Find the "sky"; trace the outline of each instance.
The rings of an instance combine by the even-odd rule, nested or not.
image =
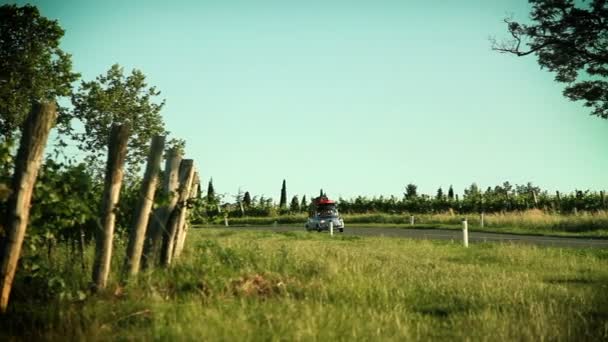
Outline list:
[[[171,136],[186,140],[186,157],[194,159],[205,185],[212,176],[216,192],[231,196],[240,190],[279,199],[282,180],[286,179],[288,196],[316,195],[322,187],[330,197],[381,196],[402,196],[406,183],[418,184],[419,192],[433,194],[440,185],[445,191],[451,184],[458,194],[474,182],[483,188],[507,181],[520,184],[530,182],[549,190],[608,189],[607,121],[589,115],[589,110],[562,97],[563,84],[556,83],[552,73],[539,67],[534,56],[523,58],[492,52],[489,37],[507,38],[504,16],[526,21],[530,8],[526,0],[458,1],[320,0],[298,1],[116,1],[32,1],[46,18],[57,19],[66,32],[60,47],[72,55],[74,69],[87,81],[105,72],[116,62],[129,71],[134,68],[144,71],[149,84],[159,88],[166,103],[162,113]]]

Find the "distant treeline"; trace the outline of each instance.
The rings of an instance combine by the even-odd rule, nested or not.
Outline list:
[[[427,214],[451,211],[459,213],[475,213],[480,212],[491,213],[521,211],[531,209],[539,209],[552,212],[568,214],[580,211],[594,211],[608,209],[605,191],[576,190],[566,193],[545,191],[530,183],[522,185],[506,183],[482,190],[474,183],[467,188],[462,196],[454,193],[451,185],[446,192],[440,187],[434,195],[419,194],[416,185],[408,183],[402,197],[390,196],[369,197],[359,196],[349,199],[337,198],[339,210],[345,214],[386,213],[390,214],[413,213]],[[289,204],[285,197],[286,190],[284,182],[279,205],[270,198],[252,196],[247,192],[233,196],[234,201],[224,201],[222,196],[217,196],[210,182],[207,194],[199,200],[195,211],[200,218],[227,215],[231,217],[252,216],[273,216],[306,212],[310,210],[312,205],[312,198],[293,196]]]

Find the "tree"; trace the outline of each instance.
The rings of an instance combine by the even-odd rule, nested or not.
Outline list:
[[[130,75],[125,77],[123,70],[118,64],[114,64],[105,75],[100,75],[93,81],[87,82],[83,81],[78,90],[72,97],[73,110],[70,117],[79,120],[84,124],[84,132],[79,133],[70,129],[66,131],[79,143],[79,149],[88,153],[84,160],[98,168],[105,154],[110,129],[113,124],[122,124],[131,127],[131,133],[128,145],[127,163],[129,173],[134,174],[138,172],[141,164],[145,159],[149,148],[149,142],[154,135],[167,134],[160,112],[164,104],[164,100],[158,103],[153,100],[161,93],[154,87],[149,87],[145,82],[145,75],[139,70],[133,70]]]
[[[441,201],[445,198],[444,197],[443,191],[441,187],[439,187],[437,191],[436,198],[437,200]]]
[[[303,194],[302,200],[300,206],[300,210],[302,211],[306,211],[306,209],[308,205],[307,199],[305,194],[304,196]]]
[[[290,205],[290,211],[292,212],[296,212],[300,211],[300,203],[297,195],[294,195],[292,199]]]
[[[35,6],[27,5],[20,7],[13,5],[1,5],[0,10],[0,137],[9,140],[14,138],[30,110],[32,101],[51,100],[64,96],[69,96],[72,90],[71,83],[78,79],[80,74],[72,72],[71,56],[59,48],[59,44],[64,32],[57,22],[43,17]]]
[[[532,5],[531,16],[532,24],[521,24],[509,18],[504,20],[512,39],[500,42],[492,38],[492,48],[497,51],[523,57],[535,53],[540,67],[556,73],[555,81],[568,84],[562,94],[573,101],[584,101],[584,106],[593,108],[592,114],[608,120],[608,49],[608,2],[604,0],[593,0],[581,3],[574,0],[528,0]]]
[[[450,185],[448,192],[448,198],[450,201],[454,200],[454,193],[452,185]]]
[[[208,203],[215,203],[216,200],[212,177],[209,181],[207,191],[207,199]]]
[[[243,203],[247,209],[248,208],[251,206],[252,202],[252,200],[249,192],[247,191],[246,191],[243,198]]]
[[[417,186],[411,183],[406,186],[406,191],[404,195],[407,200],[412,200],[418,197],[417,190]]]
[[[286,182],[285,180],[284,180],[283,180],[281,192],[280,201],[279,207],[282,209],[286,208],[287,202]]]
[[[472,183],[469,187],[469,188],[464,190],[464,193],[465,197],[469,197],[474,198],[480,195],[480,190],[477,184],[476,183]]]

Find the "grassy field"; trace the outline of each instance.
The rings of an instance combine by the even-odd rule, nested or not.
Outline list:
[[[185,252],[178,264],[168,270],[148,271],[124,286],[118,284],[114,272],[108,291],[91,296],[86,291],[89,273],[83,273],[70,256],[57,256],[50,272],[63,281],[62,293],[55,296],[43,296],[21,271],[9,314],[0,321],[0,341],[17,337],[28,340],[274,340],[345,340],[515,340],[608,340],[608,250],[563,249],[504,244],[476,244],[467,249],[456,243],[383,238],[333,237],[303,232],[276,233],[211,229],[192,229],[189,235]],[[119,245],[116,254],[124,253]],[[120,265],[115,259],[114,270]]]
[[[523,212],[515,212],[486,214],[484,220],[484,228],[480,228],[480,214],[457,215],[448,213],[434,214],[415,214],[415,226],[419,228],[434,228],[461,229],[461,218],[466,217],[469,223],[469,229],[476,231],[499,232],[508,233],[542,235],[594,237],[608,238],[608,212],[604,211],[594,212],[582,212],[576,215],[565,215],[545,212],[538,210],[530,210]],[[410,228],[410,214],[354,214],[352,215],[343,215],[347,227],[368,226]],[[229,218],[230,225],[270,225],[277,221],[277,224],[302,225],[306,222],[306,214],[298,214],[273,217],[251,217]]]

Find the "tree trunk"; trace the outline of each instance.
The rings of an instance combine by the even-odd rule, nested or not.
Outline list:
[[[171,264],[175,242],[177,237],[180,224],[185,220],[186,204],[189,194],[194,171],[193,160],[189,159],[183,159],[180,165],[179,172],[179,186],[177,204],[174,208],[171,214],[171,219],[163,237],[163,240],[161,252],[161,264],[167,266]]]
[[[177,193],[179,172],[179,168],[182,158],[180,152],[176,150],[170,150],[168,153],[165,166],[162,189],[162,196],[166,199],[167,203],[155,209],[148,223],[148,225],[142,258],[142,265],[144,268],[153,266],[160,261],[159,255],[161,250],[161,246],[164,233],[167,229],[171,214],[177,202]]]
[[[95,289],[105,289],[109,275],[112,252],[114,229],[116,216],[115,212],[119,198],[120,191],[123,177],[123,168],[126,156],[129,133],[129,127],[122,125],[114,125],[111,130],[105,179],[105,183],[101,213],[101,230],[97,230],[96,242],[95,259],[93,269],[93,280]]]
[[[154,200],[160,167],[165,140],[165,136],[155,136],[152,140],[145,173],[141,187],[139,201],[131,232],[127,249],[127,255],[125,263],[125,273],[127,277],[137,274],[140,267],[140,263],[147,226],[149,221],[150,213]]]
[[[19,149],[16,157],[15,168],[12,183],[12,192],[8,202],[5,221],[6,237],[0,244],[0,298],[0,312],[5,313],[7,308],[9,297],[29,218],[30,206],[34,186],[41,163],[44,149],[48,138],[49,132],[56,118],[56,104],[50,103],[39,103],[34,105],[24,125]]]

